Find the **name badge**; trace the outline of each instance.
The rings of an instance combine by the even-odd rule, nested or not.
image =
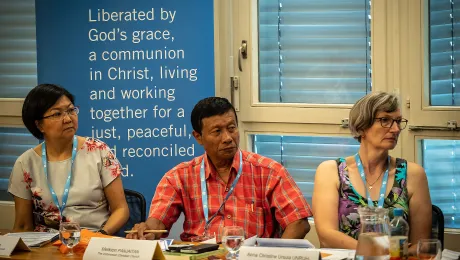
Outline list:
[[[239,259],[242,260],[256,259],[263,260],[299,260],[320,260],[320,249],[290,248],[270,247],[248,246],[242,246],[239,253]]]
[[[164,260],[165,258],[159,245],[158,241],[144,240],[117,239],[107,238],[97,238],[95,237],[91,239],[83,257],[83,260],[102,259],[100,260],[121,259],[131,260],[135,259],[142,260],[148,260],[155,259]]]
[[[0,256],[11,256],[11,255],[14,250],[31,251],[30,249],[23,241],[20,237],[19,237],[0,236]]]

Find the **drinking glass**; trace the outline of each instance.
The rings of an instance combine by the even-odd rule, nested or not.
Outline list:
[[[229,253],[227,256],[227,259],[237,259],[237,254],[244,241],[244,231],[242,227],[236,226],[227,226],[223,228],[222,237],[222,243]]]
[[[69,253],[68,251],[67,256],[73,256],[73,247],[79,243],[80,239],[80,229],[81,231],[79,224],[75,222],[61,222],[60,225],[59,230],[59,234],[61,242],[69,248]]]
[[[422,239],[418,241],[417,248],[417,255],[420,260],[440,260],[441,258],[441,244],[439,240],[437,239]]]

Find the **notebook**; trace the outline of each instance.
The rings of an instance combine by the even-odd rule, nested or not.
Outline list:
[[[16,237],[20,237],[23,241],[28,247],[40,247],[46,244],[54,241],[58,239],[59,237],[59,233],[39,232],[19,232],[17,233],[9,233],[5,235],[7,236]]]

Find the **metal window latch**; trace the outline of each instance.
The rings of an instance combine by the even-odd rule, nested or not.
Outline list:
[[[409,108],[410,108],[410,100],[409,96],[406,100],[406,107]]]
[[[231,102],[237,112],[239,111],[239,95],[240,81],[238,76],[232,76],[234,77],[230,77]]]
[[[242,59],[247,59],[247,42],[246,40],[242,40],[241,46],[239,48],[238,63],[238,67],[241,73],[243,71],[242,68]]]
[[[455,131],[460,131],[460,128],[459,128],[456,120],[449,120],[446,126],[417,126],[411,125],[409,126],[409,130],[414,131]]]
[[[456,130],[458,128],[457,121],[453,120],[449,120],[447,123],[447,128],[449,128],[451,130]]]
[[[349,119],[347,118],[345,118],[341,120],[341,127],[344,128],[348,128],[349,126]]]
[[[232,87],[234,90],[238,90],[239,88],[239,77],[237,76],[231,77],[232,79]]]

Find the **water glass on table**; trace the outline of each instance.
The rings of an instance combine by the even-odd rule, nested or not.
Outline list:
[[[417,248],[417,255],[418,259],[423,260],[440,260],[441,258],[441,244],[439,240],[437,239],[421,239],[418,241]]]
[[[66,256],[72,256],[73,254],[73,247],[77,245],[79,243],[80,239],[80,232],[81,230],[79,224],[75,222],[61,222],[60,225],[59,229],[59,233],[60,239],[63,244],[69,248],[69,251]]]
[[[244,239],[244,231],[242,227],[236,226],[227,226],[223,228],[222,237],[222,243],[229,253],[227,256],[227,259],[237,259],[237,254],[239,251],[241,246],[242,246]]]

